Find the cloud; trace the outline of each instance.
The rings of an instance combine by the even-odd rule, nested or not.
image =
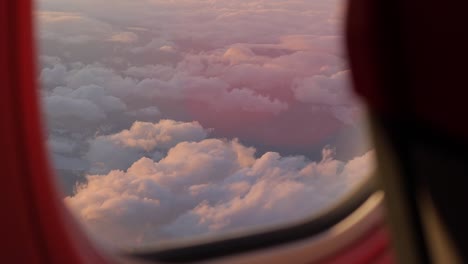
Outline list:
[[[63,69],[71,67],[58,64],[43,70],[42,79],[49,86],[63,85],[75,89],[80,86],[93,84],[105,88],[108,94],[122,100],[129,109],[129,117],[140,108],[157,107],[162,117],[185,120],[199,120],[203,125],[214,128],[223,136],[226,125],[223,119],[211,117],[212,113],[225,116],[233,116],[235,111],[239,117],[231,125],[240,129],[251,124],[240,120],[257,119],[248,122],[260,123],[269,131],[278,131],[287,123],[294,127],[308,126],[305,130],[316,143],[324,138],[313,126],[322,119],[337,119],[327,126],[331,130],[354,123],[357,118],[352,107],[340,105],[328,105],[324,107],[312,100],[302,100],[298,93],[309,88],[293,90],[300,82],[307,86],[313,76],[323,76],[327,78],[347,70],[340,46],[341,37],[335,12],[336,2],[325,4],[318,1],[298,2],[233,1],[226,3],[203,1],[146,1],[132,2],[120,0],[116,2],[112,14],[102,9],[104,3],[84,1],[70,3],[67,7],[54,0],[44,0],[38,18],[48,24],[58,20],[74,22],[73,26],[62,25],[70,32],[81,29],[80,23],[97,21],[111,26],[103,40],[115,37],[115,41],[133,39],[138,33],[138,43],[129,40],[126,49],[106,42],[98,45],[108,46],[107,50],[117,50],[118,57],[109,53],[110,58],[103,58],[100,63],[84,64],[65,73]],[[239,137],[252,141],[259,140],[263,144],[270,145],[283,140],[264,136],[264,131],[250,132]],[[309,123],[295,117],[299,111],[310,117]],[[54,25],[47,24],[40,30],[45,32],[56,29]],[[99,48],[86,46],[83,52]],[[51,13],[47,8],[64,11]],[[289,138],[303,138],[300,134]],[[115,66],[104,65],[103,60]],[[354,99],[349,98],[350,104],[355,104]],[[176,109],[169,104],[182,106]],[[188,12],[188,10],[200,10],[200,12]],[[147,63],[153,57],[153,63]],[[293,125],[290,120],[297,120]],[[343,82],[342,87],[349,85]],[[114,21],[119,21],[118,27]]]
[[[135,122],[129,130],[125,130],[117,134],[112,135],[107,137],[112,141],[116,142],[121,145],[143,149],[148,151],[157,147],[163,149],[167,149],[182,141],[197,141],[206,138],[208,132],[202,128],[198,122],[187,123],[170,120],[161,120],[156,124],[140,122]]]
[[[55,40],[69,45],[74,44],[83,44],[91,42],[98,42],[109,41],[119,43],[133,43],[138,41],[138,36],[136,33],[127,31],[119,31],[118,26],[113,26],[110,24],[98,19],[90,17],[81,13],[75,12],[41,11],[37,11],[36,17],[39,25],[39,37],[42,39]]]
[[[96,85],[88,85],[86,86],[82,86],[74,90],[66,87],[58,87],[54,89],[50,95],[45,98],[44,105],[47,117],[58,125],[67,127],[73,125],[69,123],[86,122],[96,123],[107,118],[109,114],[126,111],[126,105],[118,98],[106,94],[104,88]]]
[[[131,49],[131,52],[136,53],[153,53],[161,51],[170,52],[174,52],[176,48],[172,47],[173,43],[166,41],[158,39],[153,39],[148,43],[143,46],[137,47]]]
[[[56,87],[64,84],[65,82],[65,77],[67,73],[67,69],[64,65],[60,63],[60,59],[58,58],[47,57],[43,59],[44,64],[52,66],[43,68],[40,74],[40,78],[41,84],[45,87]]]
[[[45,107],[52,134],[84,131],[81,142],[92,140],[95,134],[112,134],[138,121],[156,122],[161,119],[171,119],[183,121],[197,120],[202,126],[213,128],[213,137],[237,137],[244,142],[262,147],[262,151],[270,149],[303,153],[313,149],[317,153],[320,146],[329,143],[344,134],[361,120],[359,103],[345,92],[350,88],[346,78],[337,78],[349,69],[342,51],[341,15],[337,15],[341,5],[338,1],[267,1],[263,0],[205,1],[185,0],[177,1],[147,0],[139,1],[115,0],[110,13],[106,1],[74,1],[40,0],[37,16],[42,43],[43,64],[40,76],[43,86]],[[90,86],[102,87],[107,103],[121,109],[113,111],[88,97],[84,98],[63,94],[54,94],[54,90],[64,87],[73,91]],[[83,41],[72,41],[76,37]]]
[[[68,118],[77,119],[83,121],[98,122],[106,117],[105,113],[96,105],[88,100],[82,99],[73,99],[68,97],[60,96],[49,96],[45,101],[46,113],[48,117],[59,121],[60,122],[65,122]]]
[[[173,76],[169,81],[165,81],[156,79],[145,79],[138,83],[135,88],[138,92],[133,95],[145,95],[150,98],[175,100],[190,104],[190,102],[203,103],[203,106],[219,111],[235,109],[241,111],[278,113],[287,109],[288,105],[278,99],[263,95],[246,88],[232,88],[224,81],[217,77],[194,76],[181,73]]]
[[[138,40],[138,35],[132,32],[120,32],[112,35],[109,40],[114,42],[129,43],[137,42]]]
[[[370,152],[347,162],[336,160],[333,155],[334,151],[328,148],[323,150],[323,160],[314,163],[303,156],[282,157],[279,153],[267,152],[259,157],[255,157],[255,149],[244,146],[237,140],[203,139],[191,142],[183,141],[171,148],[163,158],[155,161],[149,158],[144,157],[136,161],[126,170],[114,170],[104,175],[91,175],[87,177],[87,183],[79,187],[74,195],[66,198],[66,202],[83,222],[89,227],[92,234],[107,239],[113,244],[119,246],[146,246],[153,245],[162,239],[172,239],[230,231],[242,228],[282,223],[310,216],[334,202],[336,198],[344,194],[373,169],[373,153]]]
[[[161,114],[160,110],[155,106],[149,106],[149,107],[138,109],[127,113],[131,116],[134,116],[135,120],[140,120],[151,119],[155,117],[156,116],[160,116]]]
[[[170,79],[174,76],[175,72],[175,69],[171,67],[163,65],[145,65],[141,66],[132,66],[127,69],[126,69],[124,73],[129,76],[141,79],[151,78],[158,79],[166,81]]]
[[[350,96],[349,91],[342,89],[346,84],[348,80],[349,71],[342,71],[344,72],[339,72],[331,76],[317,75],[303,79],[297,82],[295,87],[293,89],[297,100],[322,105],[328,105],[332,106],[336,105],[349,104],[349,98]]]
[[[56,153],[65,154],[70,154],[74,152],[77,147],[75,143],[65,138],[61,138],[57,137],[59,138],[50,138],[47,143],[52,152]]]
[[[73,44],[86,43],[112,34],[112,29],[111,25],[95,19],[84,16],[78,13],[70,12],[39,11],[37,15],[39,27],[44,30],[40,30],[40,38],[49,39],[56,39],[64,43]]]
[[[359,110],[354,102],[353,104],[352,96],[348,90],[343,89],[349,81],[349,71],[341,71],[330,76],[322,75],[317,75],[296,81],[296,82],[293,88],[295,98],[300,102],[311,103],[317,106],[321,106],[329,108],[334,114],[334,116],[345,123],[352,123],[356,119],[355,116]]]
[[[84,0],[76,1],[40,0],[37,15],[41,57],[40,80],[42,84],[43,111],[48,121],[48,142],[55,165],[71,192],[77,182],[84,182],[74,193],[68,192],[66,202],[92,231],[122,246],[148,245],[164,239],[172,239],[290,221],[309,216],[333,202],[353,186],[373,168],[372,154],[345,147],[365,140],[365,135],[354,132],[361,121],[359,104],[349,93],[348,75],[349,69],[342,50],[341,16],[337,15],[338,1],[311,0],[307,1],[234,0],[230,1],[166,0],[114,0],[110,11],[108,1]],[[322,145],[336,145],[336,150],[326,147],[319,158]]]
[[[161,39],[176,40],[182,43],[191,40],[192,43],[217,47],[236,42],[243,42],[270,43],[276,39],[278,35],[299,34],[306,32],[311,32],[322,35],[328,35],[336,33],[338,23],[336,14],[337,2],[333,1],[324,2],[320,0],[302,1],[270,1],[258,0],[246,2],[242,0],[237,0],[226,2],[183,0],[175,2],[147,0],[139,1],[117,0],[113,2],[112,12],[108,12],[109,8],[107,1],[92,1],[88,0],[68,2],[66,4],[58,0],[42,0],[39,8],[49,10],[78,11],[101,21],[115,21],[133,27],[156,29],[161,33]],[[196,45],[191,45],[193,49]]]
[[[128,129],[115,134],[103,136],[99,136],[89,141],[89,149],[85,156],[86,160],[91,163],[91,173],[106,173],[113,169],[126,169],[133,163],[144,156],[156,159],[162,158],[162,152],[165,152],[180,142],[198,141],[204,139],[208,136],[209,130],[205,129],[197,122],[179,122],[171,120],[161,120],[157,123],[141,122],[136,122]]]

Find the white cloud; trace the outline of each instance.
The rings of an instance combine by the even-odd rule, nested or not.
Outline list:
[[[157,106],[150,106],[149,107],[143,108],[130,112],[129,111],[129,115],[134,116],[136,120],[142,120],[150,118],[150,119],[161,115],[161,113]]]
[[[135,34],[137,28],[152,29],[148,31],[138,30],[138,43],[120,51],[118,60],[130,63],[126,69],[120,72],[100,64],[86,65],[68,71],[66,86],[76,88],[85,85],[95,84],[105,88],[109,95],[115,96],[126,103],[132,115],[140,107],[157,106],[163,117],[189,119],[212,120],[205,125],[215,128],[221,126],[214,119],[205,117],[206,113],[217,112],[221,115],[239,110],[239,115],[262,113],[277,115],[282,114],[284,120],[291,120],[289,109],[301,108],[304,114],[321,119],[333,117],[346,124],[353,123],[356,115],[350,113],[350,107],[340,105],[324,108],[299,106],[301,102],[317,105],[310,100],[306,101],[290,96],[295,83],[304,83],[315,76],[331,76],[347,69],[340,47],[341,36],[336,23],[335,2],[325,3],[318,1],[274,1],[242,1],[220,2],[187,0],[174,2],[160,1],[143,1],[133,2],[121,0],[114,3],[112,15],[103,8],[104,2],[89,1],[72,2],[67,7],[54,0],[43,0],[42,9],[71,10],[59,12],[43,11],[39,13],[44,21],[75,21],[78,25],[66,26],[72,32],[84,20],[95,20],[112,26],[108,38],[124,39]],[[64,80],[56,80],[63,75],[63,66],[58,65],[44,70],[44,83],[61,84]],[[184,106],[176,110],[166,106],[170,103]],[[148,64],[145,60],[152,57],[157,58],[154,64]],[[43,31],[55,29],[53,25],[45,25]],[[111,21],[119,21],[119,27],[113,26]],[[178,53],[173,58],[165,53]],[[109,46],[109,50],[118,48],[102,43]],[[293,126],[304,126],[302,122]],[[275,126],[272,121],[267,127]],[[139,65],[138,60],[146,62]]]
[[[101,20],[84,15],[83,13],[73,12],[41,11],[37,11],[36,16],[39,27],[39,36],[41,39],[54,40],[67,44],[82,44],[92,42],[100,42],[109,41],[119,43],[133,43],[138,41],[138,36],[136,33],[128,31],[119,31],[118,26],[114,26]]]
[[[346,123],[353,123],[355,116],[359,110],[354,102],[350,91],[343,89],[349,82],[349,71],[342,71],[330,76],[322,75],[317,75],[296,81],[295,85],[293,89],[295,97],[298,101],[309,103],[313,103],[314,105],[325,106],[329,108],[334,113],[335,117]]]
[[[129,76],[142,79],[151,78],[159,79],[165,81],[169,80],[173,77],[175,73],[175,69],[171,67],[162,65],[145,65],[143,66],[132,66],[127,69],[124,73]]]
[[[165,152],[180,142],[193,141],[198,141],[207,137],[209,130],[204,129],[198,122],[178,122],[171,120],[161,120],[157,123],[141,122],[136,122],[128,129],[115,134],[104,136],[99,136],[89,142],[89,150],[85,157],[91,164],[91,173],[106,173],[113,169],[126,169],[134,162],[144,156],[153,157],[161,157],[161,151]]]
[[[53,90],[51,94],[44,99],[45,110],[48,118],[53,122],[60,123],[61,126],[66,126],[70,123],[83,122],[88,122],[95,123],[105,119],[110,113],[122,112],[126,110],[126,105],[119,99],[115,97],[107,95],[102,87],[95,85],[90,85],[86,86],[82,86],[74,90],[66,87],[58,87]]]
[[[58,58],[55,60],[49,57],[42,60],[45,62],[43,63],[51,65],[51,68],[47,67],[43,68],[40,74],[40,80],[43,86],[46,87],[54,87],[62,85],[66,84],[65,83],[65,79],[67,72],[65,65],[61,64]]]
[[[71,44],[77,44],[89,42],[95,40],[103,39],[112,34],[112,26],[96,19],[90,18],[74,12],[63,12],[39,11],[37,14],[37,18],[39,23],[40,33],[40,38],[58,40],[64,43]]]
[[[317,75],[303,79],[297,82],[295,87],[293,89],[297,100],[322,105],[328,105],[332,106],[337,105],[349,105],[351,95],[348,90],[343,89],[348,82],[349,71],[342,71],[331,76]]]
[[[44,87],[43,98],[50,134],[48,140],[57,169],[73,171],[77,170],[99,175],[89,176],[87,184],[80,187],[75,194],[65,200],[93,231],[121,245],[151,244],[159,239],[174,238],[231,230],[242,227],[283,222],[308,216],[336,200],[372,169],[372,151],[347,162],[335,160],[332,149],[324,148],[323,160],[315,162],[302,155],[288,156],[283,153],[319,151],[319,147],[357,123],[356,102],[349,96],[346,76],[348,69],[341,47],[340,17],[335,12],[337,1],[312,0],[308,1],[235,0],[231,1],[193,0],[168,1],[162,0],[114,0],[110,11],[108,1],[90,0],[73,1],[41,0],[37,12],[42,53],[40,79]],[[225,136],[260,147],[261,153],[255,155],[255,150]],[[267,152],[271,146],[282,153]]]
[[[75,151],[77,147],[75,143],[66,138],[55,137],[53,138],[49,138],[47,143],[52,152],[56,153],[67,154],[71,154]]]
[[[112,35],[109,40],[114,42],[127,43],[133,43],[138,41],[138,35],[132,32],[119,32]]]
[[[78,188],[76,195],[67,198],[66,202],[90,229],[91,233],[107,239],[115,245],[124,246],[153,245],[161,239],[171,239],[232,230],[249,227],[287,222],[309,216],[333,202],[351,188],[373,169],[372,152],[347,162],[337,161],[328,149],[324,149],[324,158],[319,162],[313,162],[302,156],[283,157],[277,153],[269,152],[258,158],[254,156],[255,149],[246,147],[235,140],[206,139],[196,142],[181,142],[169,150],[166,156],[158,161],[143,158],[135,162],[125,171],[114,170],[105,175],[88,176],[88,183]]]
[[[129,130],[125,130],[117,134],[108,136],[110,140],[122,145],[132,147],[140,148],[148,151],[157,147],[163,149],[167,149],[182,141],[197,141],[206,138],[207,134],[207,131],[203,129],[198,122],[187,123],[170,120],[161,120],[155,124],[151,123],[135,122]]]
[[[206,106],[215,110],[229,110],[233,109],[251,112],[261,112],[278,113],[287,109],[288,105],[278,99],[263,95],[246,88],[232,88],[224,81],[217,77],[194,76],[183,73],[177,73],[169,81],[165,81],[156,79],[144,79],[135,86],[136,94],[143,95],[152,98],[159,98],[176,100],[185,102],[188,101],[202,102]]]
[[[175,50],[172,46],[173,44],[167,41],[158,39],[153,39],[148,43],[143,46],[133,48],[130,50],[134,53],[153,53],[161,51],[172,52],[176,51]]]
[[[74,119],[82,121],[97,122],[105,118],[106,114],[96,105],[90,101],[85,99],[78,99],[62,96],[49,96],[44,101],[46,113],[48,118],[56,120],[59,122],[64,122],[71,119]]]

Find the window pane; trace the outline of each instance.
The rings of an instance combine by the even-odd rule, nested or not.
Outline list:
[[[350,90],[349,71],[342,44],[343,2],[335,0],[230,0],[140,0],[69,0],[38,0],[37,11],[40,75],[43,109],[47,122],[50,154],[63,190],[65,203],[96,239],[122,248],[154,247],[168,241],[205,236],[220,236],[224,233],[288,223],[310,217],[334,203],[368,175],[374,167],[373,153],[364,129],[363,109]]]

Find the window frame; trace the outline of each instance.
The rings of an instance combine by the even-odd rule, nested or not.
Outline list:
[[[119,254],[107,252],[92,244],[62,203],[49,163],[43,137],[40,116],[37,84],[36,77],[34,44],[32,22],[32,0],[3,1],[1,6],[5,7],[0,24],[1,33],[8,36],[0,46],[1,55],[8,51],[9,56],[0,56],[1,79],[6,80],[5,88],[0,90],[1,106],[7,110],[0,113],[0,119],[6,129],[1,133],[6,140],[11,139],[4,152],[12,151],[5,156],[4,162],[8,165],[5,172],[16,185],[3,186],[2,197],[9,198],[8,202],[22,211],[27,211],[28,221],[16,221],[6,225],[1,225],[2,230],[6,231],[3,262],[16,263],[26,259],[28,263],[114,263],[119,262],[115,258]],[[212,243],[240,242],[263,236],[263,242],[245,250],[255,254],[267,246],[271,248],[302,239],[311,238],[332,228],[343,222],[357,212],[376,189],[368,188],[358,196],[338,205],[327,213],[328,221],[316,219],[302,224],[274,231],[255,234]],[[338,248],[329,255],[341,255],[343,248]],[[372,237],[376,235],[374,231],[368,229],[369,233],[360,235]],[[310,225],[319,221],[324,228],[316,228]],[[264,239],[268,234],[275,237],[271,242]],[[229,255],[247,252],[239,249]],[[209,256],[209,258],[227,256],[218,254]],[[374,220],[376,225],[382,225],[381,220]],[[359,243],[359,240],[352,240],[348,243]],[[17,153],[22,153],[20,163]],[[13,239],[9,240],[9,235],[14,233]],[[184,249],[194,251],[193,246]],[[2,219],[0,222],[5,223],[9,219]],[[139,258],[134,254],[130,254],[134,258]],[[360,223],[368,224],[361,219]],[[318,242],[322,237],[316,237]],[[203,247],[208,244],[198,244]],[[353,252],[353,247],[347,249]]]

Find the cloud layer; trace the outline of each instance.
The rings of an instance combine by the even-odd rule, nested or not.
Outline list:
[[[226,232],[243,228],[285,223],[307,217],[328,206],[358,183],[364,175],[368,175],[373,168],[373,153],[369,152],[348,162],[339,161],[334,158],[334,149],[324,148],[321,162],[313,162],[302,156],[294,156],[284,157],[275,152],[268,152],[256,158],[254,148],[244,146],[238,140],[214,139],[199,139],[192,141],[182,141],[170,148],[165,156],[158,160],[142,157],[125,170],[113,170],[103,175],[87,175],[87,183],[79,186],[74,196],[66,198],[67,203],[89,228],[90,233],[106,240],[110,243],[120,247],[151,246],[157,241]],[[139,148],[156,147],[160,138],[164,138],[163,148],[169,146],[177,131],[171,135],[160,127],[174,122],[166,120],[156,124],[134,124],[131,129],[107,137],[113,144]],[[146,129],[145,135],[151,134],[155,142],[134,141],[135,136],[142,135],[140,129]],[[195,124],[187,123],[178,125],[195,126]],[[201,132],[200,136],[204,136],[202,131],[197,130],[192,135]],[[117,152],[121,154],[126,150],[122,149]],[[98,150],[105,151],[105,147]]]
[[[85,157],[92,165],[90,171],[92,173],[106,173],[111,169],[126,169],[134,162],[143,156],[151,157],[156,160],[163,155],[162,152],[166,151],[181,142],[185,142],[198,141],[206,138],[208,134],[208,130],[203,129],[198,122],[184,123],[171,120],[161,120],[156,124],[145,122],[135,122],[130,129],[122,131],[116,134],[104,136],[99,136],[89,142],[89,150]]]
[[[308,0],[262,0],[177,0],[121,0],[109,1],[83,0],[77,1],[39,0],[37,13],[40,66],[39,76],[42,86],[43,111],[48,125],[48,143],[51,155],[63,185],[67,204],[93,233],[120,246],[154,245],[157,241],[230,231],[245,227],[282,223],[308,216],[327,206],[351,188],[373,168],[372,153],[362,129],[362,109],[349,90],[349,69],[342,51],[340,1]]]

